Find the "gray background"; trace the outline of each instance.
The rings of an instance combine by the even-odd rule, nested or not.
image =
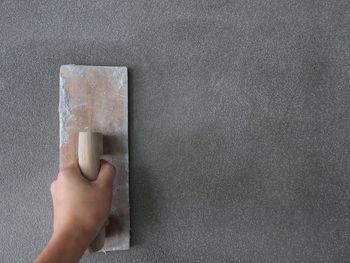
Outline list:
[[[59,65],[70,63],[92,65],[123,65],[129,68],[131,231],[133,247],[128,251],[84,256],[82,262],[348,262],[350,255],[350,167],[349,163],[350,41],[350,1],[285,1],[279,0],[201,1],[17,1],[0,1],[0,130],[1,134],[0,159],[0,262],[31,262],[50,237],[52,220],[49,186],[58,171],[58,105]]]

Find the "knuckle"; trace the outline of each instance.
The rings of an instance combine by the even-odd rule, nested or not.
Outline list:
[[[74,173],[75,171],[74,166],[68,166],[59,172],[57,177],[59,178],[63,178],[70,174]]]
[[[116,170],[114,166],[108,163],[105,165],[105,167],[106,171],[111,174],[115,174]]]
[[[66,169],[68,168],[65,168],[65,169],[59,172],[57,176],[57,179],[60,179],[66,175],[67,173]]]
[[[53,193],[55,189],[55,184],[56,186],[55,182],[55,181],[51,183],[50,187],[50,191]]]
[[[61,177],[63,175],[71,174],[70,173],[74,172],[76,168],[77,162],[72,162],[70,163],[62,169],[59,173],[59,176],[61,173]]]

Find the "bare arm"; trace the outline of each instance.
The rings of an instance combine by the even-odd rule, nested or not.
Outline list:
[[[88,181],[82,176],[79,168],[77,162],[71,164],[59,173],[56,180],[51,185],[51,192],[53,200],[54,214],[54,220],[53,233],[49,242],[42,252],[35,261],[35,263],[44,263],[48,262],[53,263],[77,263],[81,257],[106,221],[111,207],[112,191],[112,185],[115,174],[114,167],[105,161],[101,161],[101,168],[97,180],[93,182]]]

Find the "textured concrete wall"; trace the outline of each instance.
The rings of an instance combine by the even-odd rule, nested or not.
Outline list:
[[[123,65],[129,67],[130,109],[130,169],[132,249],[124,252],[84,256],[83,262],[346,262],[350,256],[350,167],[349,163],[350,43],[350,4],[349,0],[321,1],[248,0],[236,1],[184,1],[7,1],[0,2],[0,237],[0,262],[31,262],[50,237],[52,220],[49,186],[58,171],[58,100],[59,66],[68,63],[94,65]]]

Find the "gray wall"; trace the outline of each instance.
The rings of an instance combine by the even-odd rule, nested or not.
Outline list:
[[[70,63],[92,65],[124,65],[129,68],[130,102],[130,166],[132,249],[128,251],[84,256],[82,262],[347,262],[350,256],[350,167],[349,163],[350,41],[350,4],[349,0],[325,1],[241,0],[197,1],[0,1],[0,168],[0,262],[31,262],[50,237],[52,220],[49,186],[58,171],[58,74],[60,65]]]

